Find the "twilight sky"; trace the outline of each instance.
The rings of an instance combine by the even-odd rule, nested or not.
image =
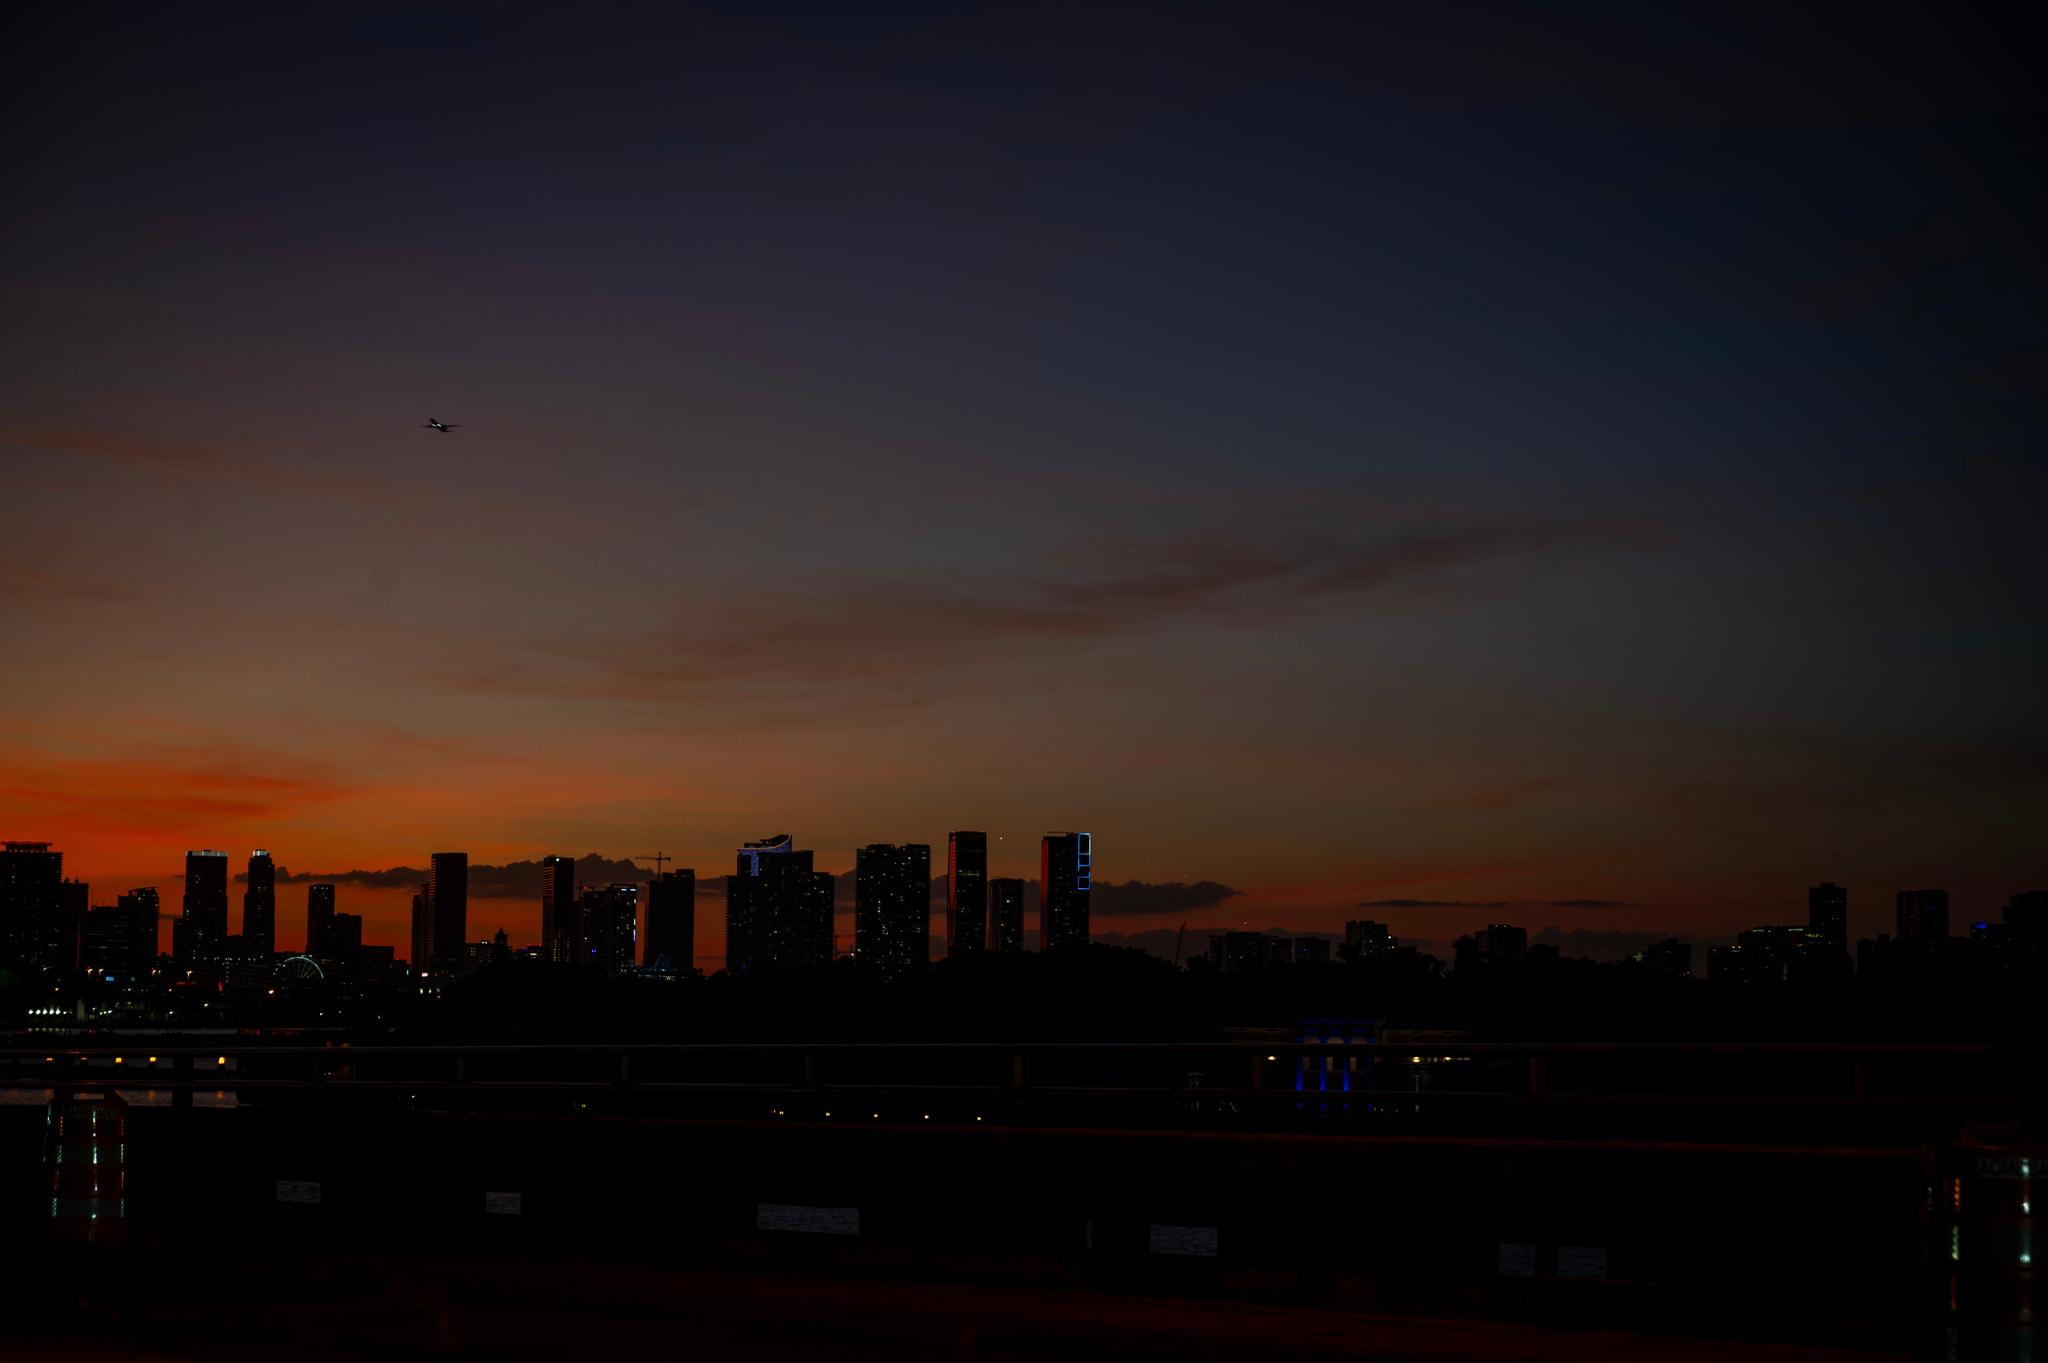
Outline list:
[[[2048,464],[2048,115],[2021,35],[1938,12],[1339,6],[76,6],[15,19],[6,49],[0,389],[0,822],[7,837],[52,839],[102,903],[135,883],[174,889],[183,848],[268,846],[294,872],[415,865],[450,847],[484,861],[664,850],[716,876],[739,840],[789,830],[838,870],[860,842],[998,833],[997,874],[1033,874],[1040,831],[1089,828],[1105,878],[1223,882],[1244,892],[1218,908],[1099,922],[1125,933],[1179,922],[1336,930],[1361,900],[1457,901],[1368,912],[1438,943],[1491,918],[1593,931],[1709,933],[1799,917],[1810,882],[1849,884],[1855,932],[1875,931],[1898,887],[1947,885],[1963,922],[2048,881],[2048,655],[2041,528]],[[371,939],[403,942],[401,891],[360,890]],[[473,909],[472,927],[532,938],[536,903]],[[281,891],[281,942],[297,944],[304,892]]]

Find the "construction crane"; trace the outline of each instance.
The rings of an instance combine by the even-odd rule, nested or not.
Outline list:
[[[655,863],[655,878],[658,879],[662,873],[663,866],[666,862],[674,859],[665,854],[640,854],[632,859],[636,861],[651,861]]]

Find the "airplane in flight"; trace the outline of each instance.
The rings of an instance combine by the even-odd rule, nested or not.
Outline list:
[[[454,424],[441,422],[437,419],[430,417],[428,421],[423,428],[430,428],[445,433],[455,428]]]

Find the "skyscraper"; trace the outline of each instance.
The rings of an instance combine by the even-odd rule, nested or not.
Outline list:
[[[228,922],[228,852],[213,850],[196,850],[186,852],[184,888],[181,908],[184,965],[219,963],[225,950]]]
[[[677,869],[658,874],[648,885],[645,911],[642,962],[646,968],[686,972],[692,967],[694,951],[695,895],[695,875],[693,869]]]
[[[60,883],[57,915],[46,926],[44,945],[46,962],[53,968],[68,974],[76,974],[81,962],[82,935],[90,902],[89,883],[65,878]]]
[[[987,833],[975,831],[956,831],[949,834],[946,903],[946,947],[948,955],[981,951],[987,944]]]
[[[336,912],[326,932],[325,945],[327,954],[337,965],[354,968],[361,953],[363,921],[361,915]],[[391,948],[383,949],[388,963]]]
[[[62,852],[53,851],[49,842],[7,841],[0,853],[0,958],[23,966],[41,964],[51,927],[61,908]]]
[[[252,850],[248,863],[247,882],[243,898],[242,933],[244,954],[258,961],[269,961],[275,954],[275,864],[267,850]]]
[[[1329,957],[1329,941],[1325,938],[1306,938],[1296,939],[1250,931],[1232,931],[1210,935],[1207,957],[1212,968],[1223,974],[1236,974],[1264,969],[1269,966],[1285,966],[1295,964],[1327,964]]]
[[[1899,941],[1925,941],[1946,940],[1949,935],[1949,913],[1948,894],[1946,890],[1900,890],[1896,897],[1897,921],[1896,936]]]
[[[466,852],[432,853],[426,890],[429,901],[432,930],[432,958],[444,970],[460,969],[466,955],[466,943],[468,862]]]
[[[597,969],[607,976],[617,976],[631,971],[636,959],[639,889],[638,884],[614,884],[606,887],[585,887],[581,895],[578,919],[581,929],[579,961]]]
[[[1481,962],[1487,966],[1509,969],[1520,967],[1528,954],[1528,938],[1526,929],[1516,925],[1504,924],[1490,924],[1476,934]]]
[[[1774,925],[1764,924],[1740,932],[1733,954],[1726,948],[1710,948],[1710,958],[1716,950],[1722,952],[1723,977],[1736,979],[1752,985],[1767,982],[1810,986],[1838,977],[1836,966],[1847,972],[1846,959],[1838,960],[1829,941],[1805,925]],[[1715,972],[1710,959],[1710,978]]]
[[[28,968],[71,971],[78,969],[78,939],[90,893],[83,881],[63,879],[63,853],[49,849],[49,843],[6,843],[0,854],[0,960]]]
[[[1666,938],[1645,946],[1636,956],[1653,973],[1669,976],[1689,976],[1692,971],[1693,951],[1692,944],[1675,938]]]
[[[928,964],[931,884],[929,844],[873,844],[856,850],[854,956],[892,977]]]
[[[126,914],[127,931],[131,936],[131,947],[146,967],[154,965],[159,953],[159,923],[163,918],[158,890],[152,886],[137,888],[117,898],[116,907]]]
[[[1846,889],[1830,882],[1809,888],[1809,930],[1823,938],[1835,953],[1844,956],[1848,954]]]
[[[115,906],[89,909],[82,936],[82,966],[93,975],[130,983],[147,978],[157,956],[159,898],[155,888],[142,888],[120,895]]]
[[[431,899],[426,885],[421,884],[412,895],[410,944],[412,969],[418,975],[436,970],[434,958],[435,938]]]
[[[2025,953],[2048,953],[2048,891],[2034,890],[2013,895],[2001,915],[2002,921],[2016,950]]]
[[[811,851],[794,849],[792,836],[784,834],[747,843],[738,850],[735,871],[727,880],[726,967],[736,971],[768,965],[803,966],[830,963],[836,947],[833,913],[834,876],[813,870]]]
[[[327,958],[332,951],[330,936],[336,910],[336,886],[331,883],[320,883],[308,886],[305,954],[317,960]]]
[[[1383,960],[1391,954],[1396,943],[1387,924],[1374,920],[1348,920],[1345,925],[1345,944],[1354,960],[1367,962]]]
[[[813,870],[802,898],[795,939],[794,963],[804,965],[829,965],[837,956],[836,911],[837,874]]]
[[[576,960],[578,953],[577,944],[579,936],[575,858],[563,856],[548,856],[542,859],[541,912],[541,944],[544,961],[555,964],[567,964]]]
[[[44,964],[61,910],[62,856],[47,842],[7,841],[0,853],[0,958],[19,965],[32,966]]]
[[[1019,878],[997,878],[989,881],[989,949],[998,952],[1019,952],[1023,951],[1025,882]]]
[[[1091,838],[1086,832],[1057,832],[1044,834],[1041,844],[1041,951],[1068,945],[1086,945],[1090,937],[1089,908],[1091,872]]]

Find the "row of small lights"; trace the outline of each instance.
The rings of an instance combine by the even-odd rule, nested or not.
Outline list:
[[[216,1063],[218,1067],[225,1067],[228,1058],[223,1055],[217,1057]],[[147,1063],[152,1066],[158,1064],[158,1057],[152,1055],[147,1058]],[[119,1065],[124,1064],[126,1057],[117,1055],[113,1060],[114,1064]],[[46,1063],[55,1063],[58,1057],[46,1055]]]
[[[1469,1057],[1445,1056],[1433,1056],[1411,1055],[1411,1064],[1435,1063],[1448,1063],[1469,1059]],[[1275,1062],[1279,1057],[1270,1054],[1265,1058],[1269,1062]],[[1302,1059],[1309,1059],[1314,1057],[1304,1055]]]
[[[1427,1057],[1416,1055],[1411,1057],[1411,1063],[1424,1063],[1451,1062],[1461,1058],[1449,1056]],[[786,1111],[779,1109],[771,1109],[772,1115],[787,1115]],[[217,1057],[217,1065],[225,1066],[226,1056]],[[1277,1061],[1277,1055],[1269,1055],[1265,1058],[1270,1062]],[[113,1061],[117,1064],[124,1063],[125,1058],[118,1056]],[[158,1058],[152,1055],[148,1058],[149,1064],[155,1064]],[[46,1061],[53,1061],[55,1057],[46,1057]],[[924,1114],[924,1119],[929,1121],[929,1114]],[[56,1013],[61,1010],[49,1010]],[[829,1117],[830,1112],[823,1114]],[[879,1117],[878,1113],[873,1115]]]

